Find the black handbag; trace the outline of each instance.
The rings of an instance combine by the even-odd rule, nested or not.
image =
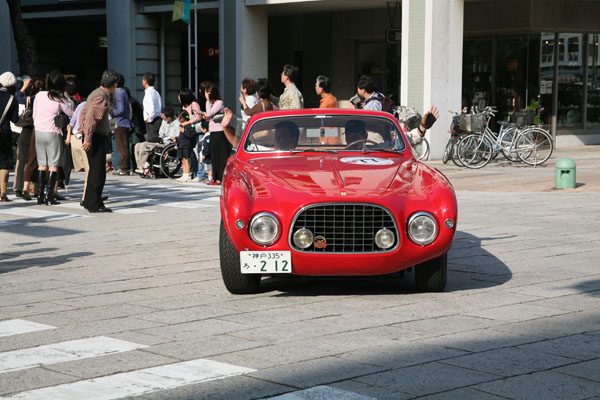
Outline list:
[[[32,97],[27,97],[26,105],[25,109],[23,111],[19,116],[19,117],[18,121],[14,124],[18,127],[25,128],[34,126],[33,119],[33,112],[30,101]]]
[[[54,120],[55,126],[61,129],[62,130],[66,129],[70,121],[70,119],[65,113],[61,112],[54,118]]]

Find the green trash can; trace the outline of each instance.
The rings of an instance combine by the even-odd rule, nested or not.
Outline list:
[[[576,166],[575,162],[571,159],[567,158],[561,158],[556,163],[555,171],[556,175],[555,180],[555,188],[558,189],[576,188]]]

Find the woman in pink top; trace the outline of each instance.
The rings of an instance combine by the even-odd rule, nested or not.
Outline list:
[[[49,75],[47,80],[48,90],[39,92],[35,97],[33,109],[33,115],[35,135],[35,145],[39,170],[37,200],[38,204],[59,204],[52,195],[56,184],[58,168],[61,164],[62,151],[63,147],[62,130],[55,125],[55,117],[62,112],[70,118],[73,114],[73,109],[64,96],[65,79],[60,71],[54,70]],[[46,182],[46,170],[50,172]]]
[[[232,147],[225,135],[219,119],[217,123],[215,116],[220,113],[221,118],[224,111],[223,101],[221,99],[218,85],[212,84],[207,87],[205,92],[206,100],[206,111],[203,116],[209,120],[210,147],[213,175],[213,180],[211,184],[220,186],[226,164],[231,152]]]

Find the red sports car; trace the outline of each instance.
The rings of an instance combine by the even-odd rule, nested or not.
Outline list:
[[[351,276],[384,275],[414,267],[417,289],[427,291],[442,291],[446,284],[447,256],[456,230],[457,204],[453,187],[442,173],[415,159],[408,141],[396,120],[389,113],[344,109],[314,109],[305,110],[262,112],[251,119],[241,137],[237,151],[229,160],[224,175],[221,200],[220,263],[223,280],[227,289],[234,294],[253,293],[259,290],[261,277],[282,274],[309,276]]]

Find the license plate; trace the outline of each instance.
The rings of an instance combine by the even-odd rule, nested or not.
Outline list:
[[[240,265],[242,274],[257,274],[292,273],[291,252],[289,251],[242,251],[240,254]]]

